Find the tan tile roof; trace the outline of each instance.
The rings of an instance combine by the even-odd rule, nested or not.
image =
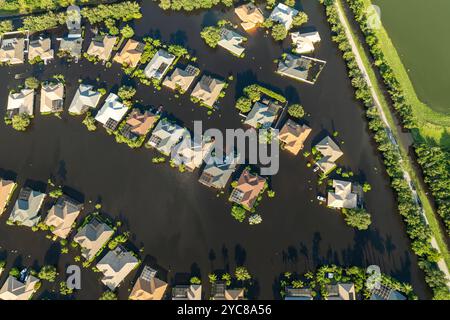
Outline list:
[[[326,173],[333,169],[336,165],[335,163],[343,154],[343,153],[337,144],[328,136],[327,136],[318,143],[315,147],[323,156],[317,163],[321,170]]]
[[[149,130],[151,129],[158,118],[157,116],[149,111],[142,113],[137,109],[133,109],[128,118],[126,123],[132,127],[131,131],[137,135],[142,136],[148,133]]]
[[[199,99],[204,103],[209,106],[213,106],[220,94],[225,84],[224,82],[209,76],[204,75],[197,84],[192,92],[191,96],[195,97]]]
[[[30,41],[28,55],[28,60],[32,60],[39,56],[43,61],[47,60],[55,58],[54,57],[54,51],[51,47],[51,39],[49,38],[45,38],[41,39],[37,39],[33,41]]]
[[[333,184],[334,192],[328,192],[327,206],[335,208],[346,208],[351,209],[357,207],[357,194],[352,192],[352,183],[348,181],[337,180],[333,180]]]
[[[238,203],[248,208],[252,208],[259,195],[264,188],[266,179],[259,176],[255,174],[250,173],[249,169],[245,169],[241,175],[238,181],[238,185],[234,189],[230,197],[231,201]]]
[[[11,38],[9,39],[2,40],[0,50],[0,62],[4,62],[12,64],[20,64],[24,62],[24,53],[25,45],[24,38]]]
[[[244,289],[242,288],[238,288],[240,289],[229,289],[225,290],[225,299],[228,300],[243,300],[244,298]]]
[[[248,30],[253,28],[259,23],[263,23],[264,21],[264,17],[262,11],[256,6],[252,3],[248,3],[235,8],[235,12],[242,21],[241,26],[245,29],[243,30]]]
[[[174,71],[170,76],[167,76],[163,82],[163,85],[168,87],[173,90],[179,88],[184,91],[188,90],[195,78],[197,73],[198,73],[198,69],[190,65],[188,65],[185,69],[177,68]]]
[[[63,106],[64,92],[64,83],[48,83],[41,86],[40,109],[41,113],[50,112],[57,112],[62,111]]]
[[[305,125],[300,125],[289,119],[283,127],[279,133],[279,140],[284,143],[284,149],[285,149],[295,155],[299,154],[299,151],[303,149],[305,141],[311,132],[311,128]]]
[[[116,41],[117,37],[112,36],[108,35],[106,35],[102,37],[97,37],[92,40],[89,47],[87,51],[87,54],[98,57],[100,59],[106,61],[110,59],[111,53]]]
[[[0,290],[0,300],[29,300],[32,296],[35,291],[35,286],[40,280],[30,274],[27,279],[24,283],[21,282],[16,278],[10,275],[6,280],[4,284]]]
[[[144,44],[135,40],[131,39],[129,39],[123,48],[120,52],[116,54],[113,60],[121,64],[125,64],[132,67],[136,67],[139,62],[140,59],[143,51],[144,45]]]
[[[80,213],[82,206],[76,201],[65,196],[59,198],[56,204],[50,209],[46,218],[44,221],[46,225],[54,227],[52,233],[61,238],[65,239],[71,231],[73,224]]]
[[[140,276],[137,280],[135,284],[129,297],[129,299],[134,300],[161,300],[163,297],[168,285],[167,283],[159,279],[154,276],[149,276],[149,272],[152,270],[146,265]]]
[[[0,178],[0,215],[2,214],[13,191],[16,185],[14,181],[6,180]]]

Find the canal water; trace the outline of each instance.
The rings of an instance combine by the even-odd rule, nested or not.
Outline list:
[[[321,205],[315,200],[318,190],[316,178],[302,156],[294,157],[283,151],[280,157],[280,172],[270,181],[277,197],[270,199],[265,197],[256,211],[263,216],[263,224],[255,226],[237,222],[230,215],[230,205],[225,194],[217,197],[216,193],[197,182],[199,173],[180,173],[166,164],[156,165],[150,162],[156,153],[144,148],[135,151],[118,143],[101,128],[95,132],[88,132],[79,118],[64,113],[61,118],[37,115],[30,130],[21,134],[0,122],[0,168],[17,177],[21,185],[28,179],[45,183],[50,178],[79,192],[88,212],[99,201],[104,214],[123,222],[121,229],[132,232],[132,245],[146,262],[157,268],[161,277],[172,284],[186,281],[191,273],[201,275],[205,285],[208,281],[207,274],[215,270],[234,270],[236,265],[245,265],[254,277],[248,297],[270,299],[279,296],[278,276],[286,271],[303,273],[325,263],[366,266],[373,264],[379,265],[382,271],[412,285],[421,298],[431,297],[412,251],[382,163],[369,134],[362,109],[356,101],[339,51],[331,41],[330,32],[322,7],[314,0],[301,2],[310,19],[308,26],[317,28],[323,38],[315,56],[328,62],[315,86],[299,83],[276,75],[274,61],[290,43],[276,44],[262,30],[249,35],[244,59],[238,59],[221,49],[211,49],[205,45],[199,35],[201,28],[227,16],[237,22],[232,11],[213,10],[189,14],[163,12],[151,1],[142,2],[143,18],[133,24],[138,39],[153,34],[164,41],[185,45],[195,52],[201,70],[226,78],[230,75],[234,77],[218,110],[211,117],[200,107],[193,105],[187,96],[176,100],[171,92],[165,89],[156,92],[151,88],[137,84],[137,98],[142,105],[164,106],[165,110],[191,129],[193,120],[203,120],[203,128],[239,128],[243,126],[233,103],[246,85],[256,82],[283,93],[291,103],[302,103],[308,115],[305,120],[313,131],[307,143],[307,150],[326,135],[338,130],[338,139],[345,154],[339,163],[352,170],[360,181],[368,180],[373,190],[365,196],[366,207],[372,215],[373,223],[368,231],[359,232],[347,226],[340,214]],[[84,61],[69,64],[58,59],[46,67],[28,65],[0,68],[2,112],[6,111],[7,91],[24,81],[14,79],[14,74],[35,75],[42,81],[58,73],[66,75],[68,99],[65,104],[67,109],[80,79],[105,84],[109,90],[116,90],[122,84],[132,83],[115,64],[109,69]],[[73,264],[73,253],[60,255],[60,245],[45,238],[43,233],[5,225],[9,210],[0,219],[0,257],[6,257],[9,268],[13,265],[38,267],[44,264],[57,264],[61,275],[58,280],[62,280],[67,264]],[[70,298],[95,299],[103,292],[99,274],[82,269],[82,289]],[[57,298],[57,284],[45,284],[37,298]],[[127,298],[132,281],[139,275],[135,271],[119,289],[119,297]]]

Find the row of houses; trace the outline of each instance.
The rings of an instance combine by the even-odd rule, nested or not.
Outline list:
[[[325,291],[327,292],[327,296],[322,298],[325,300],[357,300],[357,296],[354,283],[338,283],[325,285]],[[406,300],[405,296],[399,292],[381,283],[378,287],[374,287],[371,291],[371,294],[368,300]],[[301,288],[296,288],[289,286],[284,289],[284,300],[313,300],[314,297],[311,289],[307,287]]]

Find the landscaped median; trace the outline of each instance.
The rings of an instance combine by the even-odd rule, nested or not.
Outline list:
[[[433,291],[435,299],[450,299],[446,276],[439,268],[437,262],[441,259],[441,255],[437,251],[432,244],[433,237],[442,241],[441,234],[436,234],[433,225],[429,225],[422,215],[420,206],[416,202],[412,191],[404,175],[404,169],[399,166],[401,162],[408,164],[398,147],[390,138],[389,129],[381,117],[372,97],[372,93],[359,66],[353,50],[339,16],[335,0],[320,0],[325,5],[327,17],[333,32],[333,39],[343,53],[343,57],[347,64],[349,75],[351,82],[355,89],[356,98],[362,101],[367,110],[366,114],[369,121],[369,127],[373,133],[378,149],[382,153],[387,172],[391,179],[391,186],[396,191],[399,212],[404,218],[407,228],[407,232],[411,240],[412,249],[419,258],[419,265],[425,273],[425,280]],[[438,246],[446,259],[447,247]]]

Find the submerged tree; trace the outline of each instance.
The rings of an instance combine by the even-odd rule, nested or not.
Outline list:
[[[103,292],[99,299],[100,300],[118,300],[118,298],[117,296],[114,292],[110,291],[106,291],[104,292]]]
[[[235,276],[237,280],[242,281],[250,280],[251,278],[251,276],[246,267],[240,266],[241,267],[237,267],[235,271]]]
[[[303,107],[299,104],[293,104],[288,107],[288,111],[289,115],[290,115],[295,118],[301,118],[303,117],[305,113]]]
[[[25,79],[25,86],[30,89],[35,89],[39,88],[40,84],[40,83],[38,79],[34,77],[29,77]]]
[[[236,205],[232,206],[231,215],[238,221],[242,223],[246,216],[246,211],[243,207]]]
[[[17,114],[12,117],[11,122],[13,128],[18,131],[25,131],[30,124],[31,122],[30,117],[29,115],[25,113],[20,113],[22,114]]]
[[[272,27],[272,31],[271,34],[274,40],[279,41],[281,41],[285,39],[287,35],[287,31],[284,25],[280,24],[276,24]]]
[[[48,265],[43,267],[42,267],[39,273],[38,272],[38,277],[42,280],[46,280],[50,282],[54,282],[58,274],[56,269],[54,266]]]
[[[370,214],[363,209],[361,208],[356,208],[354,209],[343,209],[342,212],[344,216],[346,222],[349,226],[357,228],[359,230],[367,230],[369,226],[371,223],[371,218]]]
[[[221,38],[220,33],[220,29],[214,26],[208,26],[210,27],[205,27],[201,32],[201,36],[209,47],[215,48],[220,40]]]

